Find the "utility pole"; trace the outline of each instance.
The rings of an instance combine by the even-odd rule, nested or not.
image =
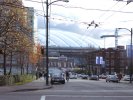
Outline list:
[[[49,4],[48,0],[46,0],[45,4],[46,2],[46,85],[49,85],[49,70],[48,65],[49,61],[48,48],[48,27],[49,29],[48,24],[48,16],[49,18],[48,12],[49,6],[54,3],[59,1],[68,2],[70,1],[66,0],[56,0],[50,3]]]
[[[132,78],[133,80],[132,73],[132,68],[133,70],[132,66],[133,68],[132,64],[133,66],[132,61],[132,55],[133,57],[132,53],[133,55],[132,50],[132,27],[131,29],[131,48],[129,49],[131,49],[130,53],[131,51],[131,55],[130,68],[130,83],[132,83]]]
[[[48,64],[48,0],[46,0],[46,85],[49,85],[49,77]]]

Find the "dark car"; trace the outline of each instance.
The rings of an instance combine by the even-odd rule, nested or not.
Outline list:
[[[106,80],[106,82],[117,82],[118,84],[119,80],[119,77],[118,79],[117,75],[107,75]]]
[[[99,80],[99,79],[98,75],[91,75],[89,78],[89,80]]]
[[[63,73],[53,73],[51,77],[51,84],[58,83],[65,84],[65,79],[63,75],[61,74]]]

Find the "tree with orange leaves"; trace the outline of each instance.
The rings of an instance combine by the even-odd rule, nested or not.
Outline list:
[[[34,48],[33,52],[30,53],[30,61],[33,65],[37,65],[41,62],[42,59],[41,48],[40,44],[36,44],[38,45],[34,46]],[[38,66],[38,67],[39,67],[40,66]]]

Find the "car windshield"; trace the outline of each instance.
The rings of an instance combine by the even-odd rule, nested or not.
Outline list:
[[[117,76],[115,75],[110,75],[111,78],[117,78]]]
[[[57,73],[59,72],[55,73],[52,73],[52,76],[61,76],[61,73]]]

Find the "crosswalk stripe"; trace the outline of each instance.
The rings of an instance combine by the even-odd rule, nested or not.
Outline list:
[[[41,99],[39,100],[45,100],[45,96],[41,96]]]

